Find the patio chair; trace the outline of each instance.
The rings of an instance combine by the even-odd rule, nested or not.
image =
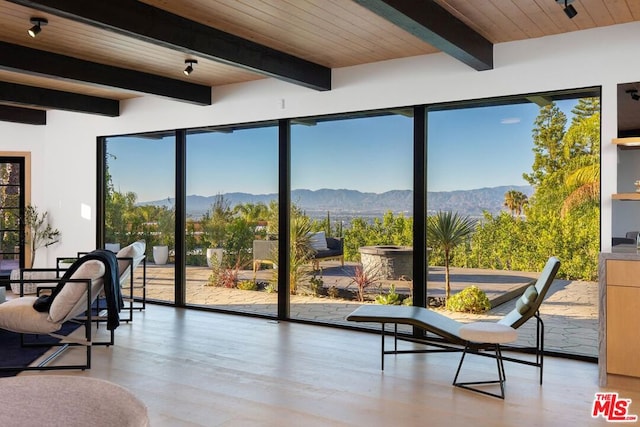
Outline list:
[[[460,329],[465,323],[457,321],[435,311],[426,308],[418,307],[379,305],[362,305],[346,317],[347,321],[362,322],[372,322],[381,324],[382,343],[381,350],[381,365],[384,370],[384,358],[385,354],[424,353],[442,351],[462,351],[462,347],[469,346],[469,351],[484,355],[490,356],[479,351],[490,346],[479,343],[470,343],[460,335]],[[560,261],[555,257],[550,257],[535,284],[528,287],[516,302],[516,307],[496,323],[517,329],[533,317],[536,321],[536,347],[508,347],[515,350],[534,353],[535,361],[502,356],[502,360],[525,364],[538,367],[540,371],[539,378],[542,385],[543,375],[544,335],[544,325],[539,313],[539,308],[547,293],[549,288],[555,277],[560,266]],[[424,338],[403,337],[402,339],[437,347],[437,350],[431,349],[398,350],[397,346],[398,336],[398,324],[411,325],[422,329],[428,333]],[[388,323],[394,324],[394,350],[385,351],[385,326]],[[430,332],[436,337],[428,337]]]
[[[262,264],[272,264],[275,269],[275,264],[273,260],[277,252],[278,244],[278,240],[254,240],[252,249],[253,259],[253,270],[255,274]]]
[[[38,293],[45,289],[52,290],[50,294],[37,296],[23,296],[11,299],[0,305],[0,328],[21,334],[21,342],[23,346],[60,347],[40,364],[32,367],[18,366],[1,366],[0,371],[62,369],[89,369],[91,365],[91,349],[93,344],[112,345],[114,340],[113,332],[118,323],[108,323],[110,337],[108,341],[92,342],[92,325],[99,317],[93,314],[92,304],[105,288],[105,283],[108,279],[106,263],[90,255],[76,261],[62,278],[28,279],[38,285]],[[47,366],[48,363],[68,348],[74,346],[85,346],[85,361],[78,364]],[[57,333],[65,322],[77,322],[85,327],[84,336],[64,336]],[[25,342],[25,334],[42,335],[49,335],[60,340],[58,343]]]

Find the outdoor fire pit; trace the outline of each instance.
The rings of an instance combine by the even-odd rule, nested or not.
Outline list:
[[[408,246],[379,245],[381,246],[368,246],[360,247],[359,250],[364,271],[377,275],[379,278],[387,280],[400,280],[398,279],[412,280],[413,268],[413,248]]]

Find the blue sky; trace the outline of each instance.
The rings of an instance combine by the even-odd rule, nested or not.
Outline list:
[[[403,116],[390,116],[321,122],[312,126],[294,125],[292,129],[292,161],[291,182],[294,189],[344,188],[377,193],[398,189],[412,189],[412,119]],[[430,112],[428,118],[429,142],[427,168],[429,191],[453,191],[505,185],[526,185],[521,174],[531,171],[533,159],[532,128],[539,109],[534,103],[448,111]],[[214,132],[189,135],[187,139],[187,193],[208,196],[219,193],[240,192],[260,194],[277,192],[277,127],[238,130],[230,133]],[[139,201],[159,200],[174,196],[174,156],[173,137],[159,140],[127,137],[108,138],[107,152],[115,156],[108,160],[116,190],[137,192]],[[556,103],[571,121],[570,111],[577,101],[569,100]]]

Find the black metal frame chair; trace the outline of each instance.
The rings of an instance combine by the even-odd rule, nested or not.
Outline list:
[[[78,302],[86,295],[86,306],[76,304],[77,308],[73,307],[63,320],[52,324],[60,323],[60,328],[52,332],[42,330],[22,331],[12,331],[19,333],[21,338],[21,345],[25,347],[59,347],[36,365],[30,366],[0,366],[0,371],[47,370],[59,370],[78,369],[83,370],[91,368],[91,355],[92,347],[96,345],[110,346],[114,344],[114,330],[109,331],[109,340],[101,341],[94,341],[92,337],[94,324],[104,321],[93,305],[104,284],[102,279],[82,278],[72,278],[67,281],[65,286],[77,286],[84,285],[86,288]],[[21,269],[19,282],[22,296],[16,298],[26,304],[32,304],[42,291],[51,291],[58,283],[60,278],[55,276],[50,279],[29,279],[28,272],[49,272],[56,276],[60,269]],[[85,347],[85,357],[83,362],[76,364],[48,365],[68,348],[79,346]],[[57,333],[64,322],[76,322],[85,328],[83,338],[62,335]],[[37,296],[24,296],[23,289],[26,282],[37,284]],[[37,335],[48,335],[61,341],[58,342],[38,342]],[[27,335],[36,335],[36,341],[27,339]],[[13,313],[0,311],[0,315],[10,315]]]

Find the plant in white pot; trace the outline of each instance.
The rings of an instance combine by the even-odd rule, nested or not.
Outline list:
[[[207,265],[212,268],[222,265],[224,253],[224,245],[227,238],[227,228],[234,215],[230,207],[230,203],[226,200],[223,195],[218,194],[215,199],[210,210],[206,212],[202,219],[203,235],[203,241],[208,247],[206,251]]]
[[[153,255],[154,263],[158,265],[164,265],[169,261],[170,249],[174,244],[175,212],[173,207],[162,206],[158,209],[156,218],[158,225],[158,230],[160,234],[158,244],[153,246]],[[171,200],[167,199],[168,203],[171,204]]]
[[[30,268],[33,268],[37,251],[43,247],[47,247],[58,242],[60,238],[60,234],[59,230],[52,228],[48,221],[48,212],[40,213],[37,207],[29,205],[25,209],[25,222],[26,244],[30,245],[31,255],[31,259]]]

